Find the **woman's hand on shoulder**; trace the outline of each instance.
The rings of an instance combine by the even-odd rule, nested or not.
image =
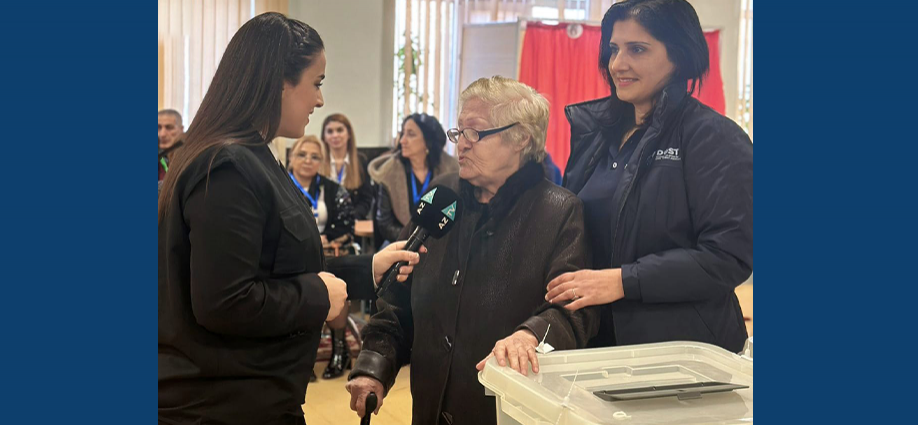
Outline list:
[[[601,270],[581,270],[560,275],[551,281],[547,288],[546,301],[553,303],[571,302],[564,307],[573,311],[589,306],[608,304],[624,298],[622,275],[621,269],[605,269]]]

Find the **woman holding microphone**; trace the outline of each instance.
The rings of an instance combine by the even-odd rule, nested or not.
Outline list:
[[[327,271],[319,232],[310,206],[266,145],[276,137],[301,138],[310,114],[324,103],[320,87],[325,76],[326,59],[322,40],[312,27],[277,13],[264,13],[244,24],[230,42],[199,110],[189,128],[183,149],[177,153],[160,195],[158,216],[159,230],[159,333],[158,344],[159,422],[169,424],[219,423],[232,424],[304,424],[303,403],[323,323],[338,316],[347,297],[346,284]],[[396,259],[417,262],[417,254],[392,249],[373,257],[376,270],[386,270]]]

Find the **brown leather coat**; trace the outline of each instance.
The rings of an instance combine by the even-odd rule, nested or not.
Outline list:
[[[495,424],[496,419],[494,398],[485,396],[484,388],[477,380],[476,363],[487,356],[497,341],[522,328],[529,329],[541,339],[549,323],[551,328],[547,341],[557,349],[582,348],[597,331],[598,310],[589,308],[572,313],[559,306],[545,303],[546,285],[558,275],[590,266],[585,237],[581,202],[572,193],[545,180],[541,165],[531,162],[509,178],[489,204],[477,203],[472,185],[453,174],[442,176],[436,183],[451,187],[463,198],[464,210],[450,233],[439,240],[429,239],[426,243],[430,253],[424,254],[407,285],[397,285],[379,301],[380,311],[371,320],[365,332],[364,346],[351,377],[370,376],[380,380],[389,390],[400,367],[410,362],[414,424]]]

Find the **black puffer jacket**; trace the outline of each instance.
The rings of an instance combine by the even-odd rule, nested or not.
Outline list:
[[[478,204],[472,186],[453,173],[434,181],[459,191],[465,209],[449,234],[438,240],[427,239],[429,254],[423,254],[408,283],[400,285],[379,300],[379,310],[366,327],[364,346],[351,377],[372,376],[390,388],[400,367],[410,361],[414,424],[494,424],[496,419],[494,398],[485,396],[484,389],[477,379],[476,364],[488,355],[498,340],[507,337],[519,328],[526,328],[541,338],[551,323],[547,341],[557,349],[582,348],[597,330],[598,308],[590,308],[571,313],[561,306],[545,303],[546,288],[551,279],[563,273],[588,267],[587,245],[583,231],[582,204],[572,193],[544,179],[541,165],[531,162],[507,180],[489,204]],[[407,227],[401,237],[407,237]]]
[[[639,143],[623,174],[613,200],[618,218],[614,232],[612,265],[622,269],[625,298],[604,307],[602,328],[593,345],[608,345],[614,332],[616,344],[623,345],[678,340],[691,340],[715,344],[734,352],[740,351],[747,336],[744,320],[734,290],[751,275],[753,267],[753,145],[744,131],[732,121],[703,105],[685,93],[686,82],[682,81],[668,86],[657,103],[651,125]],[[576,194],[582,189],[611,142],[615,118],[608,116],[609,98],[568,106],[565,110],[572,129],[571,152],[563,185]]]

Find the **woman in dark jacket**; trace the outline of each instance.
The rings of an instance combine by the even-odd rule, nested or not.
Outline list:
[[[392,154],[373,159],[369,167],[369,174],[378,185],[377,204],[374,224],[383,240],[394,241],[410,219],[410,210],[416,206],[421,195],[426,192],[432,181],[442,175],[457,172],[459,168],[457,160],[444,152],[443,148],[446,142],[446,136],[440,123],[434,116],[416,113],[408,116],[403,122],[397,147]]]
[[[346,300],[346,283],[326,273],[320,238],[311,209],[266,145],[276,136],[300,137],[312,110],[323,105],[319,84],[325,71],[324,47],[318,34],[306,24],[275,13],[265,13],[244,24],[230,42],[211,85],[164,182],[159,208],[159,422],[172,424],[211,423],[303,423],[302,405],[323,322],[337,315]],[[226,105],[247,105],[233,110]],[[286,64],[279,72],[274,64]]]
[[[600,67],[610,86],[612,97],[566,107],[572,131],[572,145],[564,185],[583,199],[596,269],[564,274],[551,282],[548,297],[555,302],[571,300],[570,309],[603,305],[603,319],[600,332],[591,345],[623,345],[678,340],[700,341],[717,345],[734,352],[740,351],[747,336],[743,317],[734,290],[751,275],[753,267],[753,148],[749,137],[733,122],[690,97],[708,68],[708,49],[694,8],[684,0],[629,0],[613,5],[603,18]]]
[[[382,399],[393,383],[400,368],[410,361],[414,424],[448,423],[485,425],[496,423],[495,400],[487,396],[477,379],[476,364],[488,355],[496,341],[511,334],[535,360],[535,347],[551,324],[547,342],[559,349],[582,348],[595,332],[597,311],[587,309],[574,312],[545,302],[546,286],[553,277],[588,266],[587,246],[583,232],[581,203],[572,193],[546,180],[540,162],[544,156],[545,133],[548,120],[548,102],[535,91],[516,81],[495,77],[474,82],[460,97],[459,129],[450,130],[450,139],[458,144],[460,173],[445,175],[434,182],[454,189],[461,197],[464,210],[449,233],[441,239],[426,241],[429,250],[406,285],[395,285],[379,299],[380,310],[366,327],[364,346],[347,385],[352,397],[351,407],[362,417],[366,395],[372,390]],[[528,373],[528,363],[511,365]]]
[[[366,156],[357,151],[356,138],[352,124],[344,114],[330,114],[323,122],[321,137],[328,153],[320,173],[346,189],[349,193],[354,210],[354,217],[358,220],[364,220],[369,219],[374,199],[374,194],[370,179],[367,173],[368,162]]]
[[[277,13],[263,13],[244,24],[232,38],[187,134],[184,147],[178,151],[164,181],[159,201],[158,417],[161,424],[305,424],[302,407],[323,323],[338,316],[347,298],[346,283],[327,272],[319,232],[310,206],[266,145],[276,137],[300,138],[312,111],[324,104],[320,88],[326,64],[322,39],[310,26]],[[417,254],[388,252],[372,257],[373,268],[383,270],[398,259],[415,258]]]

